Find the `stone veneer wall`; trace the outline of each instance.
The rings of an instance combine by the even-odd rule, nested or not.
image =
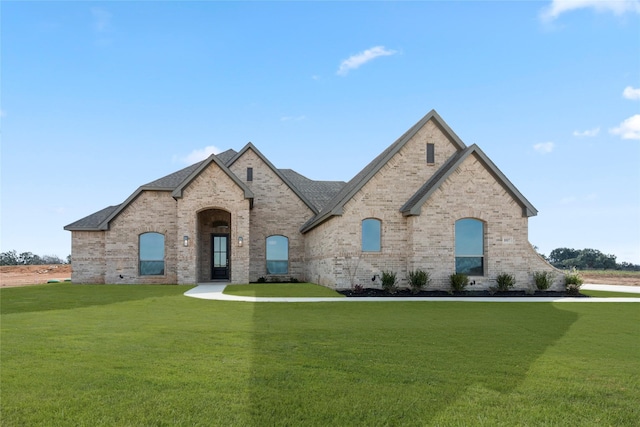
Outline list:
[[[233,173],[247,184],[254,194],[254,204],[250,213],[251,219],[251,240],[244,239],[250,248],[251,260],[249,280],[255,282],[261,277],[283,280],[294,278],[305,281],[305,237],[299,231],[300,227],[314,214],[311,210],[274,172],[253,150],[249,149],[230,166]],[[266,265],[266,238],[273,235],[281,235],[289,238],[289,272],[284,275],[272,276],[267,274]],[[246,181],[248,167],[253,168],[253,181]]]
[[[105,279],[106,283],[165,284],[177,284],[177,252],[182,242],[177,238],[176,209],[176,203],[169,191],[144,191],[132,202],[111,222],[109,230],[105,232],[105,258],[106,270]],[[139,235],[147,232],[155,232],[165,235],[165,274],[161,276],[139,276]]]
[[[385,270],[396,271],[399,286],[406,286],[407,258],[411,249],[408,245],[408,221],[399,211],[400,207],[456,152],[456,148],[433,122],[429,120],[400,150],[345,206],[342,216],[335,217],[315,228],[307,233],[307,279],[325,286],[341,288],[347,288],[354,284],[360,284],[366,286],[380,286],[379,278],[374,282],[370,279]],[[374,217],[382,221],[381,240],[381,253],[361,252],[361,220]],[[435,143],[435,164],[426,164],[426,143]]]
[[[247,283],[249,279],[249,252],[248,245],[238,246],[238,236],[248,239],[250,235],[249,223],[250,219],[249,206],[249,200],[245,198],[244,192],[216,163],[212,163],[183,190],[183,197],[178,199],[177,208],[177,237],[189,236],[191,242],[188,247],[181,246],[177,254],[177,269],[178,273],[177,282],[181,284],[197,283],[198,279],[198,266],[207,261],[202,260],[198,251],[199,245],[206,244],[195,238],[198,234],[198,213],[210,209],[219,209],[228,211],[231,215],[231,226],[230,240],[231,244],[230,283]]]
[[[105,271],[106,267],[105,260],[105,232],[99,231],[72,231],[72,274],[71,278],[73,283],[78,283],[101,284],[105,283]]]

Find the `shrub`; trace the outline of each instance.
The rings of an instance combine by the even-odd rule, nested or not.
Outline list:
[[[300,283],[298,279],[294,277],[291,277],[289,281],[291,283]]]
[[[262,276],[258,278],[257,283],[266,283],[267,281],[267,279],[263,276]]]
[[[410,271],[408,277],[409,284],[411,289],[413,293],[418,293],[422,289],[428,285],[430,281],[430,277],[429,273],[422,270],[417,270],[415,271]]]
[[[535,285],[538,290],[545,290],[549,288],[552,284],[554,279],[554,273],[547,271],[542,272],[534,272],[533,274]]]
[[[510,274],[506,273],[500,273],[496,278],[497,286],[497,290],[502,292],[507,291],[515,285],[516,281],[514,276]]]
[[[354,284],[352,288],[353,289],[353,293],[357,294],[361,294],[364,293],[364,289],[363,285],[358,284]]]
[[[468,285],[468,275],[461,273],[450,274],[450,282],[451,290],[455,292],[459,292],[464,290]]]
[[[583,283],[583,279],[575,268],[569,271],[565,276],[565,284],[567,293],[573,295],[578,295],[580,288]]]
[[[382,285],[383,290],[390,293],[394,293],[396,290],[396,273],[389,271],[384,271],[383,270],[381,279]]]

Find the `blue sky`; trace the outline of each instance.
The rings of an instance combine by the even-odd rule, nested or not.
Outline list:
[[[556,247],[593,248],[616,255],[619,261],[640,263],[640,5],[637,0],[620,2],[579,0],[532,2],[371,2],[1,2],[1,17],[1,251],[13,250],[65,257],[70,253],[70,234],[63,226],[105,207],[123,202],[137,187],[193,163],[209,153],[254,143],[278,168],[292,168],[314,180],[348,180],[431,109],[435,109],[468,146],[476,142],[539,211],[538,216],[530,218],[529,240],[547,254]]]

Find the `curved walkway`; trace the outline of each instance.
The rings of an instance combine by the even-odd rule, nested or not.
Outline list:
[[[184,293],[185,296],[202,299],[226,301],[261,302],[386,302],[401,301],[405,302],[414,301],[445,301],[468,302],[579,302],[583,303],[594,302],[640,302],[640,295],[636,298],[584,298],[562,297],[386,297],[336,298],[326,297],[322,298],[304,297],[255,297],[228,295],[223,293],[227,284],[200,284]],[[598,290],[635,293],[640,294],[640,287],[601,285],[594,285],[584,284],[581,289],[590,290]]]

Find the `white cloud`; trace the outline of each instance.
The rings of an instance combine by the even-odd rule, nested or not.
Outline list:
[[[627,99],[634,100],[640,100],[640,88],[634,88],[630,86],[628,86],[624,89],[623,93],[623,97]]]
[[[622,139],[627,139],[640,140],[640,114],[637,114],[625,120],[617,127],[609,130],[610,133],[616,135],[620,135]]]
[[[591,8],[598,12],[611,12],[618,16],[628,12],[635,13],[640,13],[640,0],[552,0],[550,5],[543,9],[540,16],[545,21],[551,21],[557,18],[563,13],[580,9]]]
[[[398,52],[386,49],[384,46],[375,46],[360,53],[353,55],[341,63],[337,73],[339,75],[347,75],[350,70],[358,68],[364,64],[378,57],[394,55]]]
[[[281,119],[280,120],[284,122],[285,121],[298,121],[305,120],[306,118],[305,114],[300,116],[287,116],[281,117]]]
[[[594,137],[598,135],[600,130],[600,127],[599,127],[587,130],[581,132],[581,131],[576,130],[573,132],[573,136],[580,137]]]
[[[196,149],[186,156],[185,157],[177,158],[177,160],[190,165],[206,159],[212,154],[218,154],[222,151],[220,149],[214,146],[208,146],[201,149]],[[176,157],[173,158],[176,160]]]
[[[553,142],[545,142],[543,143],[538,143],[533,146],[534,150],[542,154],[546,154],[552,152],[555,146]]]
[[[108,30],[111,24],[111,17],[112,17],[111,13],[104,9],[100,8],[95,8],[95,7],[91,9],[91,13],[93,17],[93,28],[98,32],[103,32]]]

